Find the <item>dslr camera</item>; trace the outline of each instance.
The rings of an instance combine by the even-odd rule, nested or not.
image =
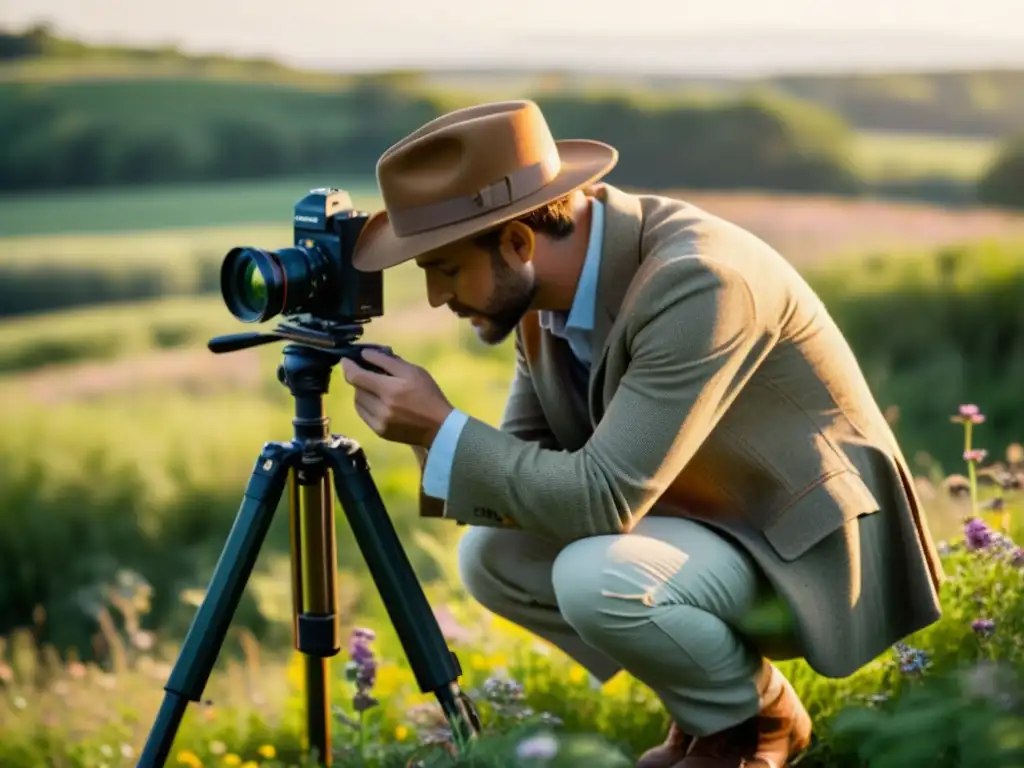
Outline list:
[[[293,246],[274,250],[240,246],[229,250],[222,264],[220,281],[223,300],[233,316],[246,323],[265,322],[278,315],[297,318],[307,316],[319,324],[359,325],[383,314],[383,272],[359,272],[352,265],[353,250],[358,236],[369,217],[368,213],[354,210],[349,192],[335,188],[314,188],[293,207]]]

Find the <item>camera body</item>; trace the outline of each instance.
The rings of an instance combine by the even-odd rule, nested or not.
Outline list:
[[[272,251],[251,247],[237,247],[228,252],[222,264],[221,288],[223,299],[233,315],[244,322],[265,322],[277,315],[292,316],[307,315],[321,322],[344,324],[362,323],[383,315],[383,272],[360,272],[353,267],[352,259],[355,243],[370,214],[354,209],[349,193],[341,189],[327,187],[313,189],[295,204],[293,212],[293,246]]]

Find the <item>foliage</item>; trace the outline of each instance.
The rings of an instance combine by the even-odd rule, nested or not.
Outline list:
[[[245,486],[263,442],[290,438],[293,403],[274,375],[281,348],[263,349],[243,363],[242,354],[207,358],[213,376],[197,377],[188,387],[166,374],[143,387],[96,389],[84,399],[18,397],[19,408],[4,410],[0,422],[0,590],[0,633],[29,620],[37,605],[49,616],[46,639],[62,648],[74,644],[88,650],[95,627],[95,601],[123,568],[138,572],[155,590],[150,617],[154,628],[182,631],[187,608],[178,596],[201,586],[212,568],[239,505]],[[435,329],[398,326],[386,337],[406,359],[429,366],[454,403],[469,404],[481,418],[496,420],[502,406],[507,378],[505,361],[465,343],[442,345]],[[408,449],[378,440],[353,413],[350,390],[337,373],[325,402],[336,429],[364,443],[378,484],[401,538],[408,542],[417,526],[415,486],[419,471]],[[267,605],[288,552],[287,503],[282,502],[258,566],[259,587],[248,594],[239,619],[263,641],[282,642],[272,631],[273,608]],[[347,526],[339,525],[340,564],[346,572],[360,570],[362,560]],[[432,564],[415,548],[411,558],[423,577],[431,577]],[[240,380],[234,366],[250,368],[254,375]],[[364,596],[353,587],[353,606]],[[437,533],[454,535],[447,527]]]
[[[1019,382],[1024,378],[1024,270],[1021,246],[978,243],[970,247],[949,247],[926,253],[878,256],[836,262],[807,272],[808,278],[848,340],[878,401],[897,410],[896,433],[909,456],[926,450],[945,467],[960,458],[943,438],[944,413],[954,404],[977,392],[988,404],[995,444],[1007,445],[1024,431]]]
[[[985,203],[1012,208],[1024,209],[1024,134],[1019,134],[1004,143],[997,156],[985,171],[978,183],[978,198]]]
[[[771,79],[766,83],[804,99],[810,99],[836,112],[853,125],[864,129],[905,132],[939,132],[952,135],[998,137],[1017,130],[1024,120],[1024,73],[1010,69],[995,70],[895,73],[855,73],[844,75],[794,75]]]
[[[314,174],[367,175],[380,155],[397,139],[454,106],[469,102],[449,95],[396,86],[386,79],[366,79],[339,91],[318,91],[273,84],[243,83],[182,76],[171,78],[0,84],[0,140],[9,150],[0,161],[0,189],[19,191],[150,183],[174,183]],[[817,107],[777,95],[740,94],[711,104],[686,98],[667,106],[647,106],[620,97],[580,98],[567,94],[540,96],[555,137],[587,136],[615,142],[622,159],[608,179],[632,185],[749,188],[854,192],[861,188],[855,171],[849,165],[849,133],[838,118]]]
[[[909,456],[925,451],[947,466],[959,456],[942,441],[942,414],[973,392],[989,403],[996,445],[1006,445],[1024,431],[1018,382],[1024,377],[1024,262],[1021,243],[977,243],[922,252],[879,253],[800,267],[848,339],[882,407],[898,410],[897,433]],[[33,284],[38,302],[72,301],[74,296],[95,302],[132,299],[137,286],[163,287],[172,293],[203,274],[207,290],[216,290],[212,274],[221,254],[234,242],[283,242],[285,231],[267,228],[255,232],[242,230],[130,236],[122,238],[84,237],[64,245],[50,244],[54,262],[70,265],[67,272],[37,263],[32,256],[46,240],[13,241],[0,275],[39,275],[34,284],[31,277],[0,279],[0,305],[10,289],[10,302],[31,301]],[[0,371],[26,371],[47,363],[116,359],[151,350],[200,346],[211,335],[236,331],[238,326],[222,307],[219,297],[200,300],[179,299],[113,306],[10,321],[0,328]],[[370,333],[401,334],[418,322],[403,311],[422,304],[422,278],[413,264],[389,274],[385,282],[387,314]],[[500,347],[492,353],[508,360],[508,350]],[[80,288],[87,283],[95,288],[92,297]],[[140,254],[162,257],[153,261]]]
[[[360,615],[343,618],[350,641],[332,667],[331,703],[335,718],[332,741],[339,766],[505,766],[529,764],[553,766],[630,766],[638,753],[662,739],[669,717],[651,691],[623,672],[598,689],[581,667],[518,627],[488,614],[464,597],[449,550],[437,542],[429,548],[446,577],[426,587],[441,628],[464,668],[460,682],[479,708],[485,727],[483,738],[457,762],[449,757],[450,733],[433,696],[418,689],[379,600],[367,600]],[[846,679],[822,679],[801,661],[780,662],[815,720],[819,741],[799,763],[805,768],[978,766],[1010,768],[1019,764],[1024,718],[1024,644],[1024,552],[997,530],[974,523],[971,531],[940,547],[949,580],[942,595],[943,617]],[[148,590],[126,577],[98,608],[105,654],[88,664],[34,640],[32,630],[15,633],[0,648],[0,763],[7,768],[90,768],[131,764],[149,732],[177,648],[168,633],[154,634],[147,626]],[[279,768],[303,766],[303,658],[262,649],[249,632],[233,629],[201,704],[189,707],[174,748],[175,765]]]

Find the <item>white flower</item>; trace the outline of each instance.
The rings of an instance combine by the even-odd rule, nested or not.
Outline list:
[[[550,735],[539,735],[525,739],[517,744],[516,751],[517,757],[522,760],[547,760],[552,758],[557,754],[559,746],[557,739]]]

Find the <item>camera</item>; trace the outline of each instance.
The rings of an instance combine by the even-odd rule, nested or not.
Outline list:
[[[314,188],[295,204],[293,212],[294,246],[272,250],[243,246],[232,248],[222,262],[220,280],[222,297],[232,315],[246,323],[265,322],[278,315],[289,316],[308,315],[320,321],[348,324],[365,322],[383,315],[383,272],[359,272],[352,265],[353,250],[358,236],[370,215],[354,210],[349,193],[335,187]]]

